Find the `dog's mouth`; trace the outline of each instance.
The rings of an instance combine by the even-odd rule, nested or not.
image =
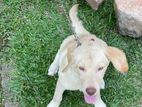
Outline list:
[[[88,95],[84,95],[85,102],[89,104],[94,104],[96,101],[96,96],[94,95],[92,96]]]

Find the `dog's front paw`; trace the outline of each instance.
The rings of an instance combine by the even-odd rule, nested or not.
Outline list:
[[[99,101],[95,104],[95,107],[107,107],[105,103],[101,100]]]
[[[59,103],[55,102],[56,101],[52,101],[46,106],[49,107],[59,107]]]
[[[49,66],[48,75],[50,76],[54,76],[58,71],[58,66],[53,63],[52,63],[50,67]]]

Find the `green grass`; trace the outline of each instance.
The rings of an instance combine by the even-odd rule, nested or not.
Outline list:
[[[106,0],[100,7],[96,12],[90,8],[84,0],[3,0],[3,4],[0,13],[0,37],[5,38],[6,42],[8,39],[8,48],[2,48],[3,57],[9,60],[13,64],[15,68],[15,72],[10,76],[14,79],[10,83],[11,91],[13,92],[12,101],[19,101],[20,107],[46,107],[46,106],[52,98],[58,76],[52,77],[47,76],[47,70],[49,66],[52,62],[59,47],[64,38],[65,38],[72,34],[69,27],[69,24],[60,6],[62,1],[67,11],[68,12],[72,5],[76,3],[81,4],[79,10],[79,16],[83,22],[86,29],[92,33],[96,34],[99,37],[105,41],[110,45],[123,49],[126,53],[130,67],[128,75],[126,77],[120,74],[116,71],[112,65],[110,65],[105,76],[106,89],[101,91],[101,94],[103,99],[109,107],[140,107],[141,102],[142,98],[142,63],[142,38],[136,39],[124,36],[118,34],[116,27],[116,22],[115,15],[113,7],[113,0]],[[84,103],[83,94],[80,92],[76,92],[66,91],[62,102],[61,107],[94,107],[90,105]]]

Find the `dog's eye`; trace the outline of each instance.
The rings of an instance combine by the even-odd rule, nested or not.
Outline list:
[[[99,67],[98,70],[99,71],[103,70],[104,67]]]
[[[79,68],[81,71],[85,71],[85,68],[84,67],[80,67]]]

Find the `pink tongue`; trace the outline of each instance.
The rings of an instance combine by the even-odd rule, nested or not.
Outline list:
[[[97,97],[93,96],[86,95],[84,96],[86,103],[90,104],[94,104],[96,102],[96,98]]]

